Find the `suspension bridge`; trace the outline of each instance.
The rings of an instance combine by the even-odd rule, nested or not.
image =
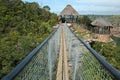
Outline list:
[[[16,66],[14,70],[13,70],[7,75],[2,78],[2,80],[120,80],[120,72],[113,67],[106,61],[94,50],[86,43],[78,37],[77,36],[66,24],[67,23],[62,23],[64,24],[60,24],[58,28],[45,40],[29,54],[26,58],[21,61],[21,63]]]

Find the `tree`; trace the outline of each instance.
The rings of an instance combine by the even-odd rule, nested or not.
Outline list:
[[[50,7],[47,5],[43,7],[46,11],[50,11]]]
[[[80,24],[83,24],[87,26],[93,21],[87,16],[83,16],[84,17],[80,17],[78,20]]]
[[[31,3],[26,2],[24,3],[20,0],[0,0],[0,78],[1,78],[12,70],[23,58],[27,55],[39,44],[53,31],[52,27],[57,21],[57,15],[44,10],[44,9],[39,7],[38,3],[33,2]],[[50,8],[49,9],[50,11]]]

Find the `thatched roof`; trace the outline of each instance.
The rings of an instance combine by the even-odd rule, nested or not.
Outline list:
[[[71,15],[78,16],[79,14],[71,5],[67,5],[60,14],[60,15],[64,16],[65,15]]]
[[[100,27],[111,26],[112,28],[112,24],[108,21],[102,18],[99,18],[95,20],[91,23],[91,25]]]

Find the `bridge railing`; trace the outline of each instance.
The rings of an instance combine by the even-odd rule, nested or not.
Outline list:
[[[59,28],[57,29],[42,43],[31,52],[20,64],[18,64],[16,68],[7,75],[6,76],[1,79],[3,80],[55,80],[56,72],[57,64],[57,60],[59,49],[59,45],[60,41],[59,43],[61,32],[61,27],[57,27]]]
[[[120,80],[120,72],[117,70],[101,57],[100,55],[81,39],[70,29],[69,30],[69,26],[68,28],[66,24],[65,27],[65,33],[67,45],[67,47],[69,58],[68,56],[69,64],[70,80]]]
[[[65,31],[65,35],[67,46],[68,57],[69,75],[70,76],[69,79],[72,80],[120,80],[120,72],[118,71],[113,67],[106,61],[94,50],[91,47],[78,37],[77,36],[72,30],[68,28],[66,24],[64,24]],[[59,49],[61,32],[61,27],[60,27],[54,31],[44,42],[33,50],[18,66],[11,72],[2,79],[3,80],[55,80],[56,75],[57,63],[58,63],[57,61]]]

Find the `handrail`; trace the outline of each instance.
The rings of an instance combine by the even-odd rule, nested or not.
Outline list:
[[[82,41],[80,42],[84,44],[84,45],[95,57],[108,71],[118,80],[120,80],[120,72],[110,64],[104,59],[92,48],[86,43],[75,34],[71,28],[70,30],[78,39],[78,40]]]
[[[58,29],[58,28],[52,32],[49,37],[48,37],[37,47],[25,58],[21,61],[22,62],[18,64],[17,67],[14,68],[9,74],[2,78],[2,80],[13,80],[15,77],[16,79],[16,77],[29,63],[31,59],[35,56],[36,56],[36,54],[40,51],[38,50],[42,49],[43,45],[44,47],[45,45],[57,31]],[[99,60],[100,65],[102,65],[105,70],[106,72],[106,70],[110,72],[109,73],[115,78],[115,80],[118,79],[116,80],[120,80],[120,72],[111,65],[105,60],[93,49],[86,43],[81,39],[70,29],[70,30],[78,40],[79,41],[86,47],[86,50],[87,48],[96,59],[97,61],[98,59],[97,63]]]
[[[19,73],[29,62],[36,53],[37,55],[37,53],[42,47],[43,46],[44,46],[47,41],[54,35],[57,30],[58,30],[59,26],[58,27],[58,28],[53,31],[49,36],[50,37],[48,37],[39,45],[31,52],[30,51],[29,55],[24,58],[12,71],[7,75],[2,78],[2,80],[12,80],[18,75],[16,74],[20,74]]]

